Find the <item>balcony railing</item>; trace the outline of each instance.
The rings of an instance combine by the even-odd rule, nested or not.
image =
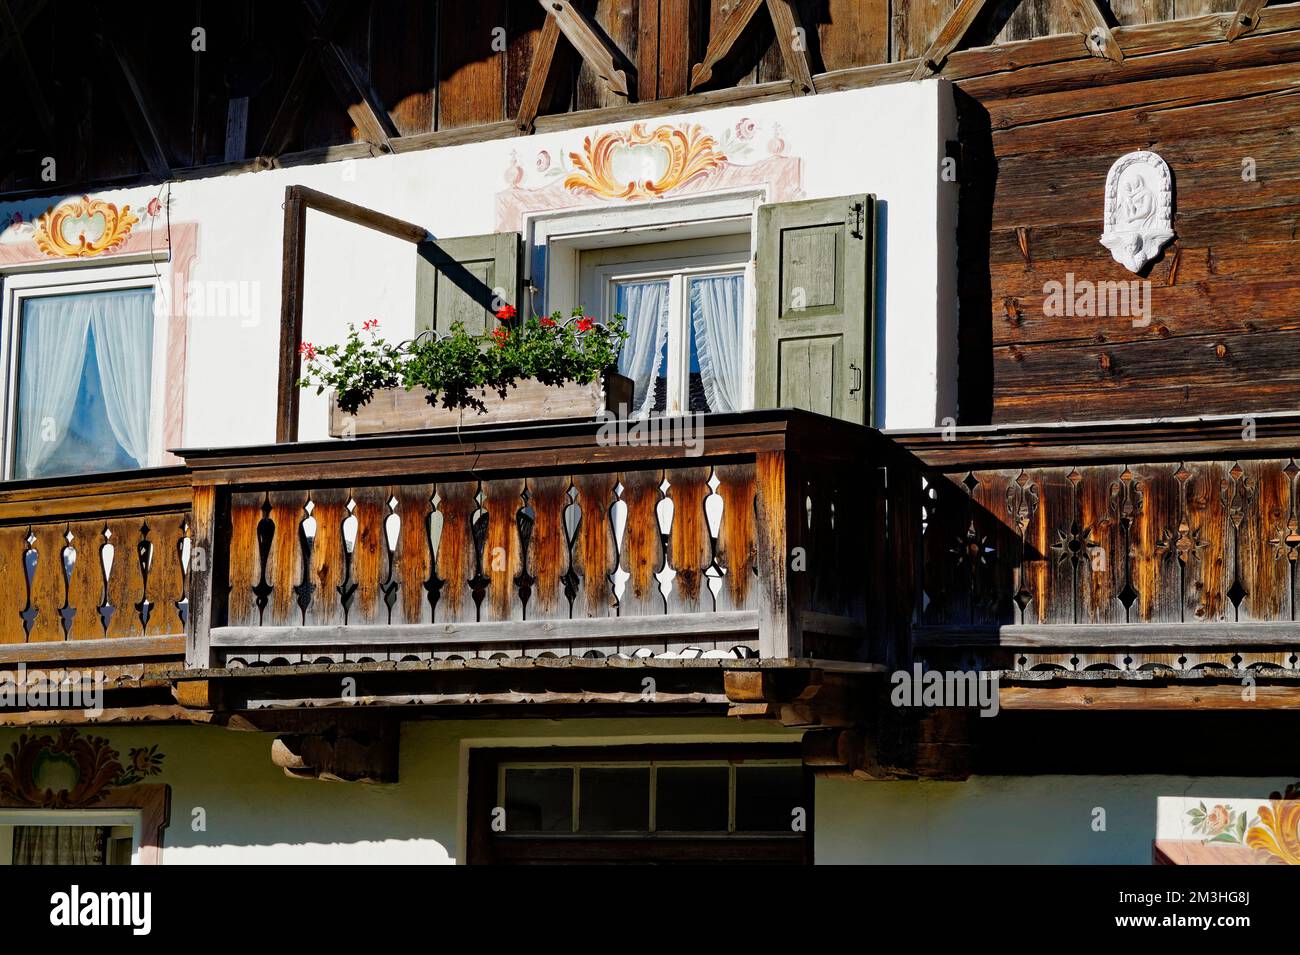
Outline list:
[[[8,484],[0,493],[0,665],[93,661],[98,669],[147,660],[151,669],[173,668],[182,656],[189,611],[190,529],[190,485],[184,469],[174,468],[133,475],[122,473],[95,478],[52,479]]]
[[[696,456],[684,445],[606,444],[597,424],[571,424],[432,435],[184,452],[194,480],[196,546],[213,557],[194,579],[195,618],[188,662],[198,667],[490,657],[698,656],[736,658],[820,657],[884,663],[901,628],[888,619],[887,443],[868,430],[795,411],[707,416]]]
[[[1009,671],[1173,673],[1300,669],[1300,483],[1295,451],[1300,445],[1300,420],[1294,415],[1247,420],[984,430],[947,442],[937,435],[895,435],[926,462],[916,640],[917,654],[930,661]]]

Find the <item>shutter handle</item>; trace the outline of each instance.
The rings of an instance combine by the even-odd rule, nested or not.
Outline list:
[[[849,393],[849,398],[854,401],[858,400],[857,394],[861,391],[863,378],[861,369],[854,363],[850,363],[850,369],[852,373],[852,384]]]
[[[852,216],[853,225],[851,229],[851,237],[858,239],[864,239],[864,205],[860,202],[853,202],[850,207],[850,212]]]

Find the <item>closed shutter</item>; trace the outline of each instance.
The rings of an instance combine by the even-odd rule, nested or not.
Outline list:
[[[480,334],[496,325],[490,320],[502,303],[518,306],[519,261],[521,241],[518,233],[498,233],[478,236],[458,237],[420,243],[417,256],[416,333],[435,327],[440,334],[447,334],[454,323],[461,322],[470,334]]]
[[[873,370],[871,351],[873,335],[874,196],[860,195],[768,205],[759,207],[756,264],[756,407],[795,407],[863,424],[872,424]]]

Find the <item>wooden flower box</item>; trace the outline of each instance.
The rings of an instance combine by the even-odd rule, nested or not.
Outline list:
[[[486,389],[479,395],[484,407],[449,408],[429,404],[426,390],[397,388],[377,391],[372,399],[353,416],[340,409],[333,393],[330,398],[329,434],[335,438],[445,429],[484,425],[501,425],[529,421],[550,421],[560,419],[593,419],[606,410],[623,417],[632,403],[633,385],[631,378],[608,372],[603,379],[584,384],[569,382],[559,385],[550,385],[531,379],[521,380],[512,385],[504,399],[494,389]]]

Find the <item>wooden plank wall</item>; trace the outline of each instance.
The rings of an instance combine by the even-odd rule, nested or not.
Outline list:
[[[44,136],[7,40],[0,41],[0,59],[14,75],[14,102],[0,120],[0,194],[127,179],[150,172],[139,142],[147,126],[156,131],[171,170],[343,147],[363,139],[314,54],[303,60],[316,35],[309,9],[328,9],[334,5],[296,0],[155,0],[104,8],[103,20],[80,0],[38,0],[15,7],[28,57],[53,115],[53,142]],[[515,118],[542,30],[544,11],[535,0],[337,0],[340,11],[327,31],[364,88],[371,89],[401,137],[500,123]],[[690,70],[741,0],[579,0],[579,4],[634,68],[636,98],[643,102],[688,94]],[[958,0],[797,0],[812,72],[838,71],[916,57],[924,50]],[[767,11],[761,8],[706,88],[714,89],[782,80],[784,68]],[[963,46],[1022,39],[1068,28],[1063,0],[1004,0],[973,28]],[[552,70],[554,82],[541,114],[564,113],[620,104],[620,100],[561,39]],[[1118,24],[1144,23],[1232,7],[1231,0],[1112,0],[1112,11]],[[117,63],[119,50],[136,72],[143,92],[143,112]],[[294,117],[285,143],[266,142],[282,109]],[[86,37],[76,57],[47,55],[69,46],[69,24]],[[41,177],[47,156],[57,159],[55,183]],[[294,84],[306,61],[304,83]]]
[[[961,133],[968,171],[961,197],[961,417],[964,423],[1031,422],[1259,412],[1294,408],[1300,400],[1300,368],[1293,359],[1300,342],[1300,284],[1294,280],[1300,245],[1296,205],[1300,175],[1300,25],[1280,31],[1159,54],[1133,45],[1123,65],[1102,60],[1033,66],[1010,74],[958,80]],[[1144,276],[1130,274],[1100,243],[1105,179],[1110,166],[1123,152],[1154,149],[1169,163],[1174,181],[1174,242]],[[1149,280],[1149,325],[1128,316],[1048,317],[1043,306],[1048,282],[1065,283],[1071,274],[1076,282]]]

